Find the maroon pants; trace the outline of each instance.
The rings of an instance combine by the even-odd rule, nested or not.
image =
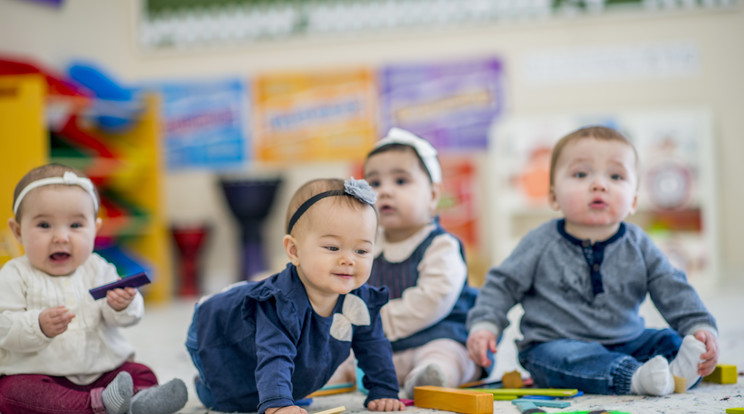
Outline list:
[[[129,372],[133,380],[134,392],[157,385],[157,378],[150,368],[142,364],[131,362],[126,362],[116,369],[106,373],[89,385],[77,385],[62,377],[32,374],[9,375],[0,377],[0,412],[11,414],[72,414],[105,413],[101,397],[102,390],[122,371]]]

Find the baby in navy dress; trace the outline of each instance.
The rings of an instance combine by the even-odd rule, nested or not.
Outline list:
[[[290,261],[284,270],[260,282],[239,283],[220,293],[202,300],[196,307],[186,344],[199,374],[196,383],[197,396],[206,407],[221,411],[256,411],[270,414],[307,413],[295,403],[322,387],[338,367],[353,351],[365,373],[364,386],[370,391],[364,405],[371,411],[398,411],[406,408],[398,398],[398,389],[390,342],[384,336],[379,310],[388,300],[388,291],[365,285],[371,271],[378,220],[374,207],[375,194],[364,180],[319,179],[308,182],[297,190],[290,201],[286,217],[287,229],[282,243]]]

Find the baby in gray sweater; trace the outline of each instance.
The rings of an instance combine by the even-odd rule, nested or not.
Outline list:
[[[580,129],[562,138],[553,149],[550,172],[550,206],[563,213],[564,218],[551,220],[528,233],[502,264],[490,270],[475,305],[468,314],[468,349],[470,357],[479,365],[488,366],[487,351],[497,352],[496,340],[508,324],[506,314],[511,307],[520,302],[524,309],[521,325],[523,339],[518,343],[520,362],[540,387],[577,388],[587,393],[665,395],[674,391],[674,376],[684,378],[688,389],[714,370],[718,357],[716,323],[683,272],[673,267],[661,251],[640,228],[623,220],[635,211],[638,201],[637,153],[631,143],[620,133],[610,128],[594,126]],[[646,329],[638,311],[647,293],[671,329]]]

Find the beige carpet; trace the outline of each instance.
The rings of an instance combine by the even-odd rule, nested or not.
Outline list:
[[[192,314],[193,300],[178,300],[167,306],[149,306],[144,320],[136,326],[123,330],[138,351],[136,360],[152,367],[162,383],[177,376],[186,382],[190,392],[188,405],[179,413],[186,414],[201,414],[210,412],[199,403],[193,390],[192,379],[196,372],[183,345],[186,331]],[[665,397],[613,396],[587,395],[570,399],[571,407],[563,409],[545,408],[545,412],[552,413],[604,409],[621,411],[635,414],[658,413],[678,414],[682,413],[717,414],[725,413],[725,408],[744,407],[744,377],[740,376],[738,385],[720,385],[704,383],[685,394],[675,394]],[[703,298],[719,322],[721,357],[718,363],[736,365],[739,371],[744,371],[744,324],[741,319],[744,314],[744,293],[729,291]],[[347,413],[369,412],[363,408],[364,396],[358,392],[315,398],[307,412],[312,413],[344,405]],[[497,367],[493,376],[500,377],[503,372],[520,369],[516,361],[513,339],[518,334],[514,323],[506,333],[497,357]],[[643,310],[649,326],[662,326],[663,322],[653,308],[645,306]],[[509,402],[497,401],[494,405],[494,413],[519,413],[518,409]],[[408,407],[407,413],[431,413],[440,411]],[[516,323],[519,317],[519,309],[514,309],[509,318]]]

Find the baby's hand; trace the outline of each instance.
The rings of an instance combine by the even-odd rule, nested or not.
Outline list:
[[[487,367],[491,365],[491,362],[488,358],[487,351],[491,350],[492,354],[497,352],[496,339],[495,335],[491,332],[487,330],[478,330],[471,333],[470,334],[467,340],[466,346],[470,357],[476,364],[483,367]]]
[[[307,414],[306,410],[297,406],[286,406],[284,407],[273,407],[265,409],[265,414]]]
[[[42,331],[46,336],[52,338],[66,331],[69,324],[75,316],[74,314],[70,313],[65,306],[57,306],[59,307],[48,308],[42,311],[39,315],[39,324]]]
[[[702,328],[694,333],[695,338],[702,342],[706,348],[706,352],[700,355],[702,362],[698,364],[698,374],[702,376],[706,376],[712,373],[716,366],[718,360],[719,352],[717,340],[716,336],[711,332]]]
[[[388,398],[383,398],[370,401],[366,407],[371,411],[383,411],[387,412],[392,411],[401,411],[405,410],[405,404],[398,399]]]
[[[126,308],[133,300],[137,292],[136,288],[130,287],[120,288],[109,290],[106,295],[107,302],[111,308],[117,311],[120,311]]]

